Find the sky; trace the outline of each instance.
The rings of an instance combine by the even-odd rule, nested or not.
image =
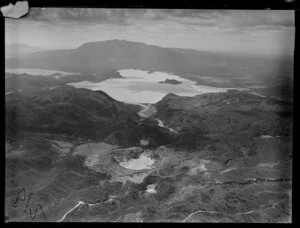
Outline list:
[[[233,52],[255,54],[293,54],[295,32],[294,11],[288,10],[208,10],[174,9],[107,9],[85,8],[31,8],[27,16],[20,19],[5,19],[5,44],[25,43],[31,46],[49,49],[65,49],[76,48],[86,42],[119,39],[144,43],[164,47],[184,48],[218,52]]]

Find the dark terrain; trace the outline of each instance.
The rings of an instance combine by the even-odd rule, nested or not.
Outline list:
[[[178,81],[173,79],[166,79],[166,80],[159,83],[163,83],[170,84],[176,84],[174,85],[179,84],[180,84],[182,83]]]
[[[147,119],[141,122],[136,113],[137,107],[119,102],[100,91],[96,92],[68,87],[60,87],[50,91],[46,90],[25,94],[17,93],[6,96],[6,214],[10,221],[45,221],[42,213],[38,211],[35,220],[22,211],[26,202],[17,207],[12,206],[21,188],[25,188],[27,196],[33,192],[30,208],[34,209],[34,203],[42,205],[47,221],[57,221],[80,200],[86,203],[68,214],[64,221],[136,221],[186,221],[187,216],[193,212],[200,211],[189,218],[198,221],[236,221],[243,222],[256,221],[269,222],[288,221],[290,214],[290,196],[287,192],[291,186],[291,103],[268,99],[242,92],[233,91],[226,93],[200,95],[193,97],[182,97],[169,94],[156,104],[157,111],[156,115],[178,131],[177,136]],[[139,146],[139,138],[148,138],[152,142],[142,150],[152,150],[158,160],[165,152],[170,158],[180,151],[183,157],[179,163],[168,163],[159,169],[154,170],[139,184],[128,181],[124,186],[119,182],[111,182],[109,173],[100,173],[90,169],[84,165],[85,159],[81,156],[72,154],[72,150],[81,144],[102,141],[126,147]],[[190,159],[194,162],[203,159],[210,160],[209,177],[203,172],[191,175],[192,166],[183,164]],[[65,149],[54,140],[72,143],[67,154],[62,156],[60,150]],[[148,184],[157,184],[156,194],[148,195],[144,193]],[[267,165],[271,162],[277,165],[272,168],[259,168],[262,163]],[[116,195],[117,199],[107,202],[108,195]],[[262,135],[270,135],[273,139],[262,139]],[[231,167],[235,167],[232,172],[221,173]],[[165,145],[165,149],[158,146]]]

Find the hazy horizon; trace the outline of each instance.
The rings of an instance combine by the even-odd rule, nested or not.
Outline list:
[[[268,55],[285,54],[293,55],[295,30],[294,23],[294,12],[290,10],[174,10],[152,9],[100,9],[38,8],[32,8],[28,15],[22,19],[16,20],[5,18],[5,44],[26,44],[33,47],[48,49],[75,49],[84,43],[117,39],[143,43],[162,47],[191,49],[204,51],[237,53],[264,54]]]

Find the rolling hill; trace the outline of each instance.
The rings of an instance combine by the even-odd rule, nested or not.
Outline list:
[[[15,92],[6,96],[5,112],[6,118],[6,128],[7,134],[16,134],[24,131],[43,132],[73,135],[97,139],[102,138],[111,133],[112,129],[118,125],[121,132],[123,126],[126,129],[138,119],[136,112],[137,106],[125,104],[117,101],[113,99],[103,92],[99,91],[95,92],[84,89],[77,89],[67,86],[63,86],[49,90],[42,90],[30,93]]]
[[[192,97],[184,97],[173,94],[168,94],[160,101],[155,104],[157,110],[156,117],[164,121],[167,126],[171,127],[180,132],[180,137],[174,145],[186,147],[188,144],[190,148],[196,149],[200,148],[207,139],[204,137],[211,135],[223,138],[226,135],[244,136],[246,138],[258,137],[262,135],[270,135],[274,137],[279,136],[291,136],[292,128],[292,104],[289,102],[285,102],[269,98],[265,98],[244,92],[232,90],[224,93],[212,93],[203,94]]]

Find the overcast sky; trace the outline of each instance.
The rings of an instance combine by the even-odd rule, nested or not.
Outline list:
[[[242,10],[197,10],[143,9],[99,9],[41,8],[32,8],[27,16],[21,19],[5,19],[5,34],[6,44],[19,43],[24,43],[32,46],[50,49],[60,49],[75,48],[86,42],[114,39],[121,39],[140,42],[165,47],[187,48],[200,50],[274,54],[282,53],[292,54],[294,47],[294,11],[256,10],[258,11]]]

